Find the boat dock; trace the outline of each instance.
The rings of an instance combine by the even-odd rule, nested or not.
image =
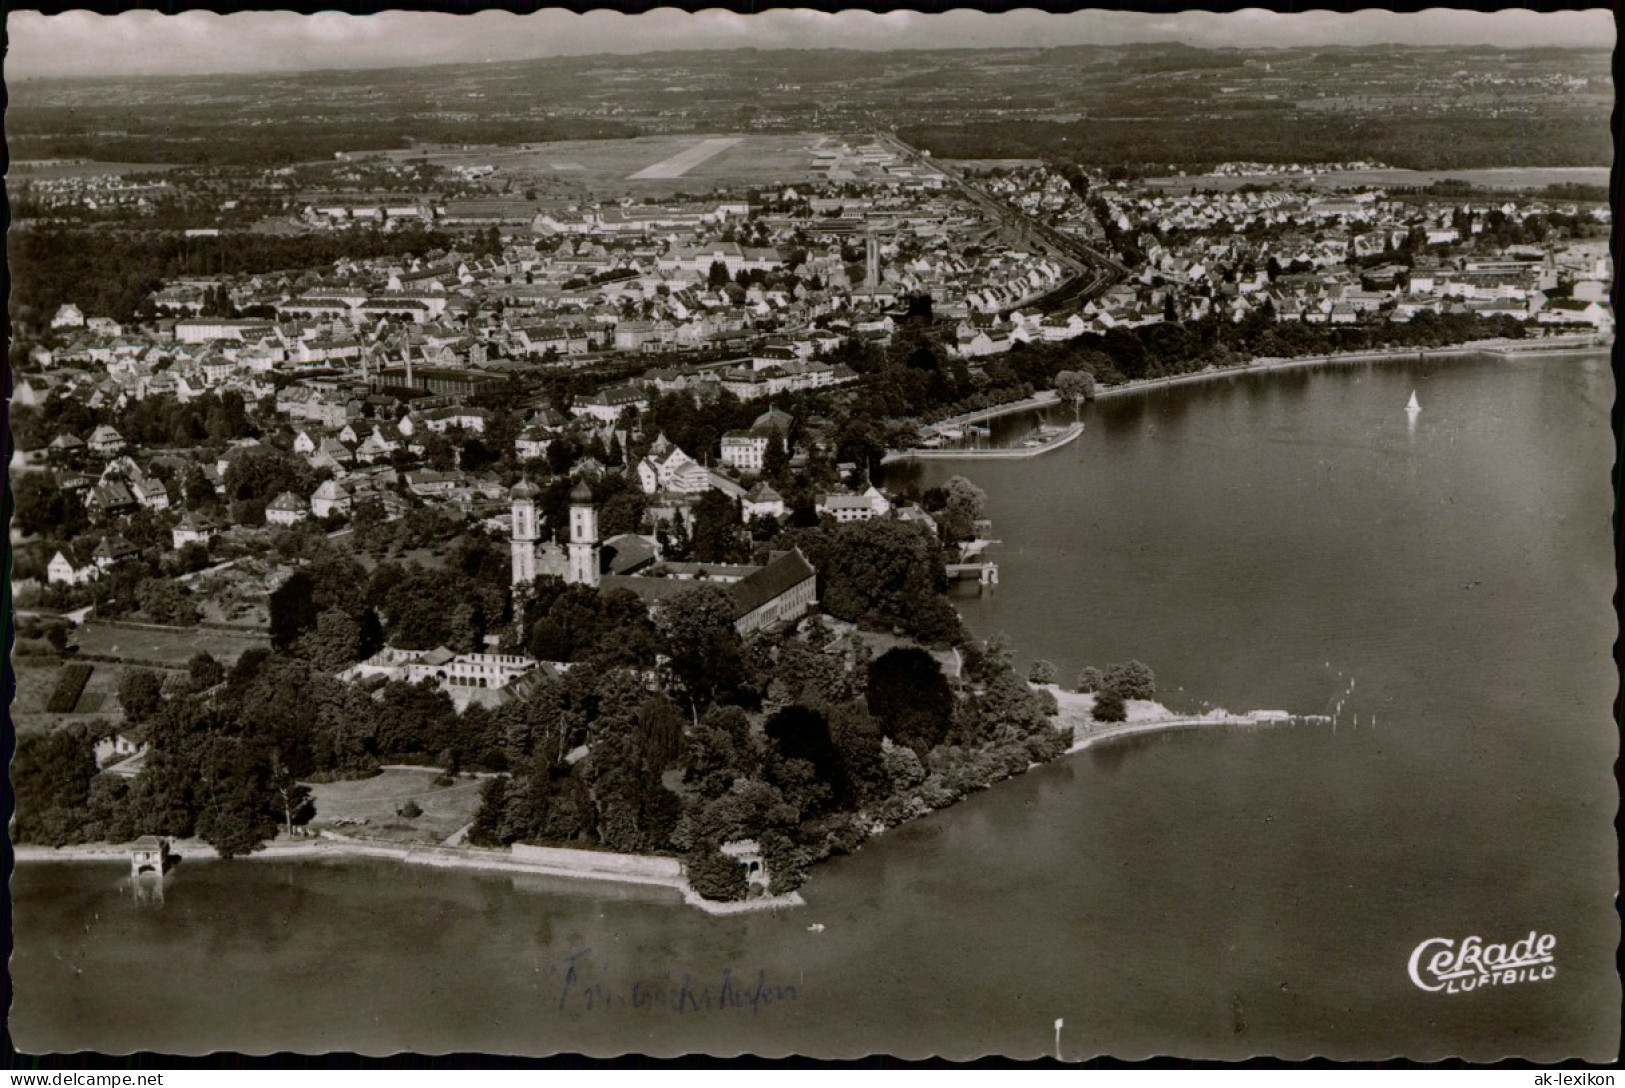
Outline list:
[[[951,563],[946,566],[947,576],[950,581],[977,581],[984,593],[991,587],[997,585],[999,580],[997,563],[989,560],[978,562]]]
[[[882,464],[908,460],[961,459],[1022,459],[1037,456],[1070,444],[1082,434],[1084,426],[1081,422],[1075,422],[1052,434],[1036,436],[1017,446],[993,448],[919,448],[900,450],[889,450],[882,456]]]

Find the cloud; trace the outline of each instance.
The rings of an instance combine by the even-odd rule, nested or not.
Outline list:
[[[944,13],[777,10],[748,15],[714,9],[694,13],[660,9],[634,16],[600,10],[582,14],[549,9],[525,16],[495,11],[463,16],[405,11],[358,16],[331,12],[309,15],[281,12],[161,14],[142,10],[110,16],[80,10],[52,16],[27,11],[8,14],[8,74],[17,77],[221,73],[399,66],[570,55],[745,47],[895,49],[1126,43],[1140,41],[1180,41],[1199,46],[1266,46],[1381,43],[1608,46],[1614,41],[1614,23],[1607,9],[1546,13],[1512,10],[1494,13],[1439,9],[1404,14],[1385,11],[1280,13],[1253,8],[1231,13],[1186,12],[1168,15],[1115,11],[1086,11],[1056,15],[1025,9],[998,14],[959,10]]]

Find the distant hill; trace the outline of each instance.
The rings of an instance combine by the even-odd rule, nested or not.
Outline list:
[[[740,49],[567,57],[467,65],[170,78],[28,79],[11,82],[7,125],[12,154],[21,159],[84,158],[103,161],[269,165],[331,157],[334,151],[408,147],[413,141],[486,144],[617,138],[673,132],[900,130],[935,153],[953,157],[1059,157],[1086,164],[1194,164],[1231,159],[1282,161],[1370,158],[1418,168],[1609,164],[1610,53],[1604,49],[1376,46],[1212,49],[1166,44],[898,51]]]

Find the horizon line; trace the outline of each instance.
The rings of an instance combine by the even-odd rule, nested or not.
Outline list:
[[[8,86],[30,82],[119,82],[160,79],[183,80],[340,74],[462,67],[494,67],[556,61],[610,60],[710,53],[857,53],[883,55],[894,53],[950,53],[1053,52],[1065,50],[1107,50],[1153,46],[1175,46],[1208,52],[1367,51],[1400,49],[1418,51],[1486,50],[1509,53],[1561,52],[1586,53],[1612,53],[1614,45],[1570,44],[1546,44],[1523,47],[1482,42],[1432,43],[1389,41],[1357,44],[1313,43],[1238,45],[1193,43],[1174,39],[1147,39],[1107,43],[1074,43],[1062,45],[926,45],[918,46],[894,45],[872,49],[854,45],[771,46],[706,44],[687,47],[679,46],[635,52],[595,52],[540,54],[530,57],[374,62],[362,60],[352,65],[299,68],[248,68],[174,72],[153,71],[112,74],[47,72],[7,75]]]
[[[375,15],[249,11],[223,15],[193,8],[170,16],[149,9],[104,16],[81,9],[58,14],[12,9],[7,18],[9,77],[14,84],[261,77],[488,67],[602,59],[615,64],[645,58],[800,53],[895,55],[1087,52],[1165,48],[1217,53],[1264,54],[1310,51],[1356,55],[1380,50],[1590,54],[1610,51],[1614,43],[1592,13],[1606,18],[1606,8],[1540,12],[1518,7],[1492,12],[1358,10],[1188,12],[1164,15],[1108,9],[1053,13],[1026,7],[994,14],[965,9],[932,12],[847,9],[837,14],[766,6],[749,16],[714,7],[698,12],[668,7],[633,13],[601,8],[585,13],[549,8],[523,15],[494,9],[465,13],[396,10]]]

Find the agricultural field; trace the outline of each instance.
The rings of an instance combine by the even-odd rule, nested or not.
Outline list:
[[[74,724],[86,724],[100,719],[115,724],[124,718],[116,693],[123,671],[120,666],[101,663],[63,663],[54,658],[48,660],[24,658],[17,661],[15,699],[10,709],[12,721],[19,735],[48,732]],[[65,686],[64,679],[71,669],[87,668],[91,670],[71,709],[64,711],[52,711],[52,701]]]
[[[44,181],[97,176],[157,173],[178,169],[183,164],[165,163],[129,163],[81,161],[48,162],[12,161],[7,178],[8,182],[18,183],[32,181]]]
[[[448,785],[435,785],[439,775],[437,771],[390,769],[370,778],[312,785],[317,814],[309,826],[315,831],[328,829],[353,837],[400,843],[441,844],[471,822],[478,807],[483,779],[458,776]],[[398,813],[411,800],[421,811],[421,815],[409,818]]]

